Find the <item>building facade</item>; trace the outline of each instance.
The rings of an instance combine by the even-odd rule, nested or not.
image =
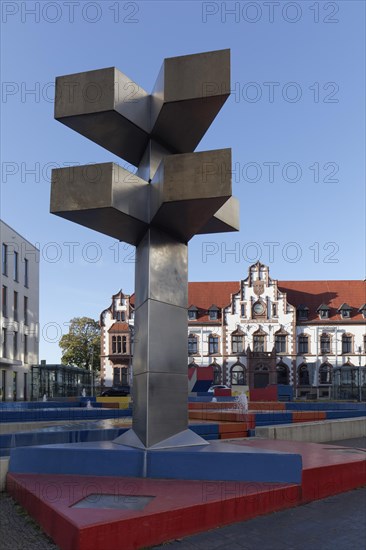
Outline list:
[[[0,233],[2,260],[1,271],[1,316],[0,320],[1,338],[0,363],[0,396],[1,401],[22,400],[30,399],[30,380],[31,366],[39,363],[39,250],[0,219]]]
[[[215,384],[224,383],[239,391],[241,387],[260,388],[272,384],[292,385],[296,397],[366,399],[366,303],[364,281],[278,281],[270,277],[269,267],[258,262],[249,268],[248,276],[241,281],[227,282],[190,282],[188,290],[188,366],[213,367]],[[133,312],[133,296],[129,301],[129,309]],[[134,324],[130,314],[129,325]]]
[[[101,385],[108,387],[113,385],[130,384],[132,377],[132,340],[131,336],[133,333],[133,306],[130,295],[125,295],[121,289],[117,294],[113,295],[111,305],[101,313],[100,317],[101,335],[101,364],[100,373]]]

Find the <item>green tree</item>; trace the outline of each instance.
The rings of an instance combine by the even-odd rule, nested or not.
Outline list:
[[[59,345],[62,350],[62,356],[61,360],[62,364],[73,364],[81,368],[90,369],[91,365],[94,372],[100,369],[100,328],[98,322],[93,319],[86,317],[77,317],[71,319],[68,334],[63,335],[59,343]]]

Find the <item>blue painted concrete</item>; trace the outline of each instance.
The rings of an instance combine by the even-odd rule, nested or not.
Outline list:
[[[46,445],[55,444],[66,444],[82,442],[105,441],[111,441],[129,429],[127,428],[92,429],[88,428],[84,429],[70,430],[71,429],[63,430],[18,432],[18,433],[0,435],[0,456],[9,456],[11,450],[17,447]]]
[[[340,410],[338,411],[327,411],[326,414],[326,419],[335,419],[346,418],[365,417],[366,415],[366,411],[358,410],[350,410],[346,411],[344,410]]]
[[[291,403],[285,403],[286,410],[309,410],[313,411],[324,410],[326,411],[331,410],[355,410],[366,411],[366,403],[330,402],[317,402],[313,403],[301,402],[293,402]]]
[[[9,467],[9,472],[43,474],[106,475],[115,476],[140,477],[143,472],[144,454],[147,459],[147,477],[156,478],[211,480],[301,483],[302,460],[300,454],[280,453],[215,441],[208,445],[188,448],[145,451],[133,449],[110,442],[82,443],[67,445],[49,445],[41,447],[19,447],[11,451]]]
[[[4,402],[0,402],[0,410],[20,410],[52,408],[65,408],[86,407],[88,399],[94,407],[101,407],[102,404],[96,402],[96,397],[81,397],[72,401],[50,401],[42,402],[44,401]]]
[[[191,395],[189,395],[188,400],[188,402],[211,402],[214,396],[213,393],[202,392],[202,393],[198,392],[195,396]],[[235,402],[235,398],[231,396],[217,396],[215,398],[217,402],[230,402],[234,403]]]
[[[280,385],[280,384],[277,386],[278,390],[278,400],[281,401],[292,401],[293,397],[293,387],[288,385]]]
[[[107,442],[94,442],[92,443],[79,443],[68,445],[50,445],[39,447],[20,447],[11,451],[9,466],[9,472],[48,474],[102,475],[136,477],[141,476],[143,465],[144,455],[143,451]]]
[[[201,436],[206,434],[217,435],[219,434],[219,424],[215,423],[211,424],[196,424],[198,425],[192,424],[188,427],[196,433]]]
[[[255,412],[255,425],[258,426],[272,425],[292,423],[292,412],[274,411],[270,412]]]
[[[301,483],[302,459],[300,455],[287,453],[278,453],[271,451],[265,451],[254,448],[218,442],[214,442],[207,446],[194,448],[172,449],[149,452],[147,458],[149,477],[158,478],[209,480],[274,482]]]
[[[77,443],[82,442],[111,441],[129,429],[128,427],[118,426],[114,426],[106,421],[98,421],[94,423],[82,423],[75,425],[69,425],[55,426],[36,430],[3,434],[0,435],[0,456],[10,456],[10,450],[18,447]],[[219,428],[218,424],[198,424],[196,425],[191,425],[190,429],[202,437],[208,440],[215,440],[219,439]]]
[[[0,422],[24,422],[47,421],[58,421],[62,420],[69,421],[79,420],[98,419],[119,418],[133,415],[131,409],[110,409],[78,407],[79,408],[47,408],[49,407],[41,409],[11,410],[0,410]]]

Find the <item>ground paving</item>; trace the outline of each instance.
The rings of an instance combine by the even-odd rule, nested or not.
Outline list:
[[[366,488],[363,488],[304,505],[299,507],[228,526],[155,547],[166,550],[327,550],[365,550],[366,530]],[[0,550],[58,550],[56,546],[42,533],[36,525],[11,498],[4,494],[0,498]],[[331,445],[346,446],[366,450],[366,438],[360,438],[351,440],[333,441]]]

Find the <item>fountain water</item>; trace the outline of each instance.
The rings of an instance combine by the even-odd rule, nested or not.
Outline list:
[[[43,402],[46,402],[47,400],[47,396],[45,393],[43,396]]]
[[[245,413],[248,412],[248,401],[247,397],[245,393],[240,393],[236,398],[236,405],[237,407],[241,413]]]

